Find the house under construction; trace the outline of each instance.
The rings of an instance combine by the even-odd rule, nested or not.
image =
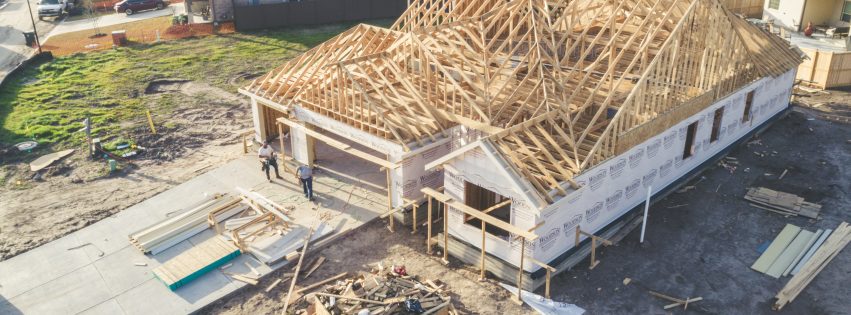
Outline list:
[[[415,0],[390,29],[360,24],[291,60],[240,90],[251,97],[257,140],[273,139],[288,129],[293,158],[302,163],[313,163],[313,142],[318,140],[387,169],[389,203],[393,209],[435,199],[447,209],[444,238],[433,243],[446,243],[446,237],[465,249],[450,252],[469,263],[478,263],[477,250],[502,266],[487,267],[501,278],[512,277],[504,269],[522,270],[530,278],[539,279],[544,267],[568,268],[563,262],[576,251],[578,230],[584,235],[600,233],[652,195],[663,193],[786,110],[800,57],[789,45],[727,11],[718,0],[514,0]],[[529,288],[541,283],[536,281],[523,285]]]

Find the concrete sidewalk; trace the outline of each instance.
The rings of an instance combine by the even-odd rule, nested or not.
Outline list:
[[[62,238],[0,263],[0,314],[184,314],[196,311],[246,285],[225,275],[219,270],[212,271],[173,292],[152,275],[152,270],[174,256],[214,235],[209,229],[155,256],[144,255],[128,243],[128,234],[165,218],[167,214],[188,206],[200,200],[207,194],[226,192],[237,194],[236,187],[253,190],[284,206],[296,206],[293,216],[297,225],[307,227],[316,223],[321,213],[332,217],[328,223],[338,233],[346,232],[374,219],[386,210],[384,190],[379,185],[385,178],[375,165],[348,157],[343,153],[317,143],[317,148],[330,164],[322,165],[315,178],[316,204],[306,201],[292,174],[281,174],[286,178],[269,183],[261,172],[256,156],[252,153],[193,179],[121,212]],[[227,272],[240,273],[250,272],[243,262],[248,262],[264,275],[274,269],[264,265],[260,266],[246,254],[234,260]],[[68,249],[88,243],[79,249]],[[273,267],[281,268],[286,262]],[[145,262],[147,266],[134,265]]]

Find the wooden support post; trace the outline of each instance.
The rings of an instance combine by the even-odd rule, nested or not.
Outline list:
[[[520,259],[517,278],[517,295],[511,299],[517,304],[522,305],[523,303],[521,295],[522,289],[522,280],[524,264],[525,252],[525,238],[520,237],[521,244]]]
[[[285,148],[282,123],[278,122],[276,122],[278,129],[278,133],[280,149],[280,158],[284,173],[288,173],[288,170],[286,161]]]
[[[482,239],[481,248],[481,257],[480,276],[479,281],[481,281],[485,280],[485,259],[486,251],[485,247],[486,237],[485,230],[486,232],[486,225],[485,221],[481,220],[481,241]]]
[[[417,231],[417,213],[419,205],[419,203],[414,203],[412,207],[412,216],[413,214],[412,223],[412,230],[411,234],[415,234]]]
[[[427,254],[430,255],[432,254],[432,244],[431,240],[432,232],[432,209],[433,211],[432,204],[433,206],[432,200],[433,198],[429,195],[427,195],[428,200],[427,219]]]
[[[585,235],[591,238],[591,257],[589,269],[594,269],[599,262],[596,258],[596,249],[598,240],[604,245],[608,246],[613,245],[611,241],[604,239],[592,234],[582,231],[581,230],[580,225],[576,227],[575,247],[579,245],[579,240],[581,235]]]
[[[392,198],[392,189],[391,172],[391,168],[385,168],[386,174],[387,193],[388,203],[388,211],[393,211]],[[395,224],[394,226],[395,221],[392,212],[388,218],[389,222],[389,229],[391,232],[395,232]],[[391,159],[390,158],[389,153],[387,156],[387,160]]]
[[[545,297],[546,299],[550,299],[550,287],[551,273],[550,269],[546,269],[545,289]]]
[[[449,264],[448,257],[448,208],[446,204],[442,202],[443,208],[443,234],[444,248],[442,262],[447,265]]]
[[[247,134],[243,133],[242,137],[243,143],[243,148],[244,154],[247,154],[248,152],[247,138]]]

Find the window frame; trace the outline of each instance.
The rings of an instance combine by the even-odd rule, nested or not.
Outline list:
[[[683,161],[691,157],[695,154],[694,150],[696,142],[696,136],[698,128],[699,121],[694,121],[685,128],[687,128],[686,135],[683,152]]]
[[[753,101],[755,97],[755,90],[751,90],[753,91],[748,92],[745,99],[745,104],[743,112],[742,121],[742,123],[745,123],[751,121],[752,117],[752,109]]]

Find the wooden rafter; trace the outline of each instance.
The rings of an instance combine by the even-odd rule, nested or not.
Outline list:
[[[481,131],[517,174],[521,175],[542,199],[551,202],[568,193],[568,187],[578,188],[572,178],[633,144],[622,141],[621,136],[661,114],[691,101],[709,103],[763,76],[777,76],[797,66],[801,60],[786,43],[728,12],[717,0],[509,0],[415,0],[390,29],[360,24],[307,52],[251,83],[245,90],[272,101],[302,107],[402,145],[406,149],[444,138],[448,129],[460,125]]]

